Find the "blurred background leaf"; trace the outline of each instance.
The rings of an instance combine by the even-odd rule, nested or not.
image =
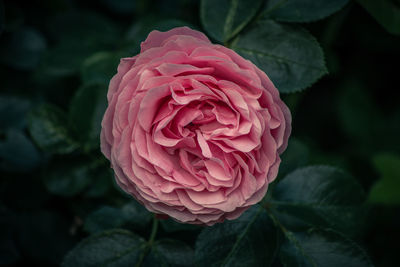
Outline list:
[[[367,10],[377,21],[380,24],[390,33],[393,34],[400,35],[400,6],[398,0],[383,0],[379,1],[369,0],[357,0],[357,2]]]
[[[88,233],[92,234],[115,228],[120,228],[123,226],[136,229],[143,230],[150,222],[152,217],[151,213],[146,210],[143,206],[134,200],[132,200],[122,206],[123,207],[118,208],[107,206],[102,206],[97,210],[88,215],[85,221],[84,228]]]
[[[28,118],[29,126],[29,131],[32,137],[40,148],[51,153],[57,153],[64,154],[69,153],[77,149],[78,145],[72,136],[72,134],[68,127],[68,122],[67,115],[60,109],[56,106],[48,104],[44,104],[39,106],[30,113]]]
[[[107,91],[108,87],[103,83],[89,83],[91,84],[86,84],[79,88],[73,98],[70,104],[69,118],[70,122],[77,134],[78,138],[81,143],[84,150],[86,151],[98,148],[101,140],[99,139],[101,128],[101,121],[107,106]]]
[[[31,70],[38,66],[42,56],[46,49],[46,42],[43,36],[36,30],[30,27],[24,27],[4,37],[5,39],[0,46],[0,60],[2,63],[14,68],[24,70]]]
[[[381,176],[379,180],[373,185],[369,193],[368,200],[371,202],[376,203],[396,205],[400,205],[400,193],[399,195],[400,187],[400,157],[396,155],[386,154],[377,154],[373,159],[373,163],[375,167]]]
[[[0,169],[2,170],[14,172],[26,172],[30,171],[36,167],[40,162],[41,158],[39,153],[34,145],[28,137],[22,132],[14,129],[10,129],[3,133],[3,137],[0,141]]]

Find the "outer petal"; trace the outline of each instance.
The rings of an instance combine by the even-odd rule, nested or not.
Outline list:
[[[167,39],[172,36],[177,35],[185,35],[194,37],[202,41],[204,41],[210,43],[210,42],[206,35],[198,31],[193,30],[188,27],[184,26],[186,27],[180,27],[172,29],[166,32],[162,32],[155,30],[150,33],[145,41],[141,43],[141,52],[143,52],[151,48],[156,47],[160,47],[166,39]]]

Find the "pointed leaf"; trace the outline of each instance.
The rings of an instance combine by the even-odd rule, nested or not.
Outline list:
[[[81,242],[66,255],[62,264],[63,267],[67,267],[112,266],[135,266],[144,250],[145,246],[145,241],[140,237],[128,231],[117,229],[115,230],[108,231],[89,237]]]
[[[349,234],[353,234],[359,230],[359,224],[363,221],[363,217],[365,210],[361,208],[364,198],[364,193],[360,185],[348,174],[336,168],[325,166],[311,166],[296,170],[285,177],[276,185],[272,193],[272,199],[270,203],[272,210],[287,228],[294,230],[301,230],[309,228],[311,225],[322,226],[332,228]]]
[[[200,15],[201,21],[205,29],[210,35],[213,38],[221,42],[227,41],[240,32],[250,21],[255,15],[259,9],[263,1],[259,0],[248,1],[244,0],[221,0],[217,1],[213,0],[201,0]]]
[[[198,237],[196,244],[195,255],[196,261],[199,266],[268,266],[274,259],[277,247],[277,230],[272,224],[265,210],[261,207],[257,205],[251,208],[236,220],[226,222],[209,227],[203,230]]]
[[[295,27],[278,23],[271,20],[258,21],[256,25],[236,38],[231,45],[233,49],[244,57],[250,60],[266,73],[281,93],[286,93],[295,92],[310,86],[325,74],[327,70],[325,65],[323,51],[313,36],[300,27]]]
[[[294,233],[290,232],[286,232],[286,239],[281,248],[281,260],[284,266],[314,266],[352,266],[356,267],[361,266],[373,266],[370,260],[363,250],[355,243],[335,231],[312,229],[306,232]]]

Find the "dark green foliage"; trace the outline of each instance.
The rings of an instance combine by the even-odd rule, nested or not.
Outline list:
[[[266,72],[280,92],[285,93],[289,93],[298,91],[308,87],[315,82],[322,76],[327,73],[322,50],[315,38],[302,28],[282,24],[269,20],[261,20],[248,31],[238,36],[232,43],[232,48],[241,55],[250,60],[265,72]]]
[[[277,230],[273,225],[267,213],[263,207],[256,205],[249,210],[238,219],[233,221],[220,224],[204,229],[200,234],[196,242],[196,260],[200,266],[269,266],[273,261],[276,256],[278,245],[278,235]]]
[[[29,132],[36,143],[42,150],[54,153],[67,154],[77,149],[78,145],[75,140],[73,140],[71,132],[68,128],[68,123],[66,114],[56,106],[47,104],[43,104],[34,109],[29,115],[28,119],[29,127]]]
[[[67,254],[62,265],[66,267],[71,266],[75,267],[82,266],[130,266],[135,264],[140,259],[140,255],[145,248],[145,241],[140,237],[126,230],[110,230],[93,236],[82,241],[71,251]]]
[[[167,0],[100,0],[0,1],[0,244],[0,266],[11,266],[207,266],[367,266],[398,267],[397,247],[389,243],[399,239],[400,124],[398,63],[400,59],[400,12],[398,0],[360,0],[355,1],[341,0]],[[228,46],[266,72],[291,110],[293,118],[293,132],[286,151],[280,156],[282,160],[278,176],[270,185],[266,196],[260,203],[251,207],[238,219],[208,226],[182,224],[171,219],[157,219],[139,203],[116,185],[110,163],[100,152],[99,143],[102,117],[107,105],[106,97],[109,81],[116,73],[120,58],[132,56],[140,52],[140,44],[152,30],[164,31],[180,26],[188,26],[206,33],[211,41]]]
[[[245,0],[222,0],[218,1],[208,0],[202,0],[200,8],[200,15],[202,23],[205,29],[211,37],[221,42],[225,42],[229,40],[241,31],[250,21],[255,15],[262,4],[262,0],[247,1]]]
[[[390,33],[393,34],[400,35],[400,8],[398,0],[383,0],[379,1],[369,0],[357,0],[357,2],[365,8],[377,21],[380,24]]]
[[[85,220],[84,228],[87,232],[92,234],[98,232],[114,228],[119,228],[123,226],[127,226],[132,227],[136,229],[145,229],[151,220],[151,215],[141,204],[133,200],[118,208],[107,206],[103,206],[98,209],[87,216]]]
[[[97,149],[99,146],[99,138],[101,127],[101,121],[107,106],[107,91],[108,87],[103,83],[90,83],[84,85],[77,90],[70,104],[69,117],[70,124],[76,132],[84,150],[88,150]]]
[[[305,144],[298,140],[292,137],[289,141],[287,149],[281,157],[282,162],[281,163],[279,172],[279,176],[282,177],[298,168],[302,167],[308,163],[309,157],[309,150]]]
[[[376,169],[381,175],[380,180],[377,181],[370,190],[368,198],[370,202],[377,203],[382,203],[392,205],[396,205],[400,204],[400,194],[398,193],[400,189],[400,158],[398,155],[388,154],[379,154],[373,158],[373,163]]]
[[[286,232],[286,239],[281,249],[280,255],[283,263],[286,266],[325,266],[329,267],[340,266],[352,266],[356,267],[360,266],[373,266],[365,252],[355,243],[341,235],[331,230],[310,229],[306,232],[302,232],[296,233]]]
[[[1,44],[0,53],[0,60],[2,63],[14,68],[24,70],[31,70],[35,68],[40,61],[42,55],[46,48],[46,42],[44,38],[41,33],[34,29],[29,27],[25,27],[18,30],[9,35]]]
[[[365,212],[360,205],[364,202],[364,193],[360,185],[350,176],[346,173],[336,168],[325,166],[311,166],[298,169],[288,175],[274,187],[272,194],[272,199],[270,203],[271,212],[276,213],[278,218],[287,223],[287,227],[292,230],[303,230],[313,226],[322,226],[338,230],[347,234],[352,235],[360,230],[359,227],[363,221]]]
[[[115,229],[98,234],[84,240],[68,253],[64,260],[62,266],[122,266],[135,266],[139,265],[144,266],[192,266],[193,262],[193,253],[192,249],[182,242],[167,239],[154,242],[147,242],[142,238],[128,231],[120,229]]]
[[[153,244],[149,253],[144,259],[142,266],[148,267],[155,266],[169,266],[173,267],[194,266],[194,252],[189,246],[182,242],[175,240],[167,239],[163,239],[158,241]]]
[[[311,0],[268,0],[262,15],[270,17],[279,21],[290,22],[306,22],[315,21],[326,17],[336,12],[345,6],[350,0],[321,0],[317,1]]]
[[[40,162],[40,155],[38,151],[30,139],[21,131],[14,129],[9,129],[3,133],[3,137],[0,141],[0,169],[2,170],[14,172],[25,172],[30,171],[36,167]]]

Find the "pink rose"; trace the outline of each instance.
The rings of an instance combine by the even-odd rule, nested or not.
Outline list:
[[[149,210],[158,214],[166,214],[181,222],[212,225],[225,219],[235,219],[252,205],[260,201],[266,193],[268,184],[276,178],[280,162],[279,154],[285,150],[291,129],[291,114],[280,98],[277,90],[266,74],[249,61],[224,46],[212,44],[203,33],[181,26],[166,32],[153,31],[141,45],[141,53],[133,57],[121,59],[117,74],[111,80],[107,97],[109,105],[102,120],[101,145],[102,152],[110,161],[120,187],[133,196]]]

